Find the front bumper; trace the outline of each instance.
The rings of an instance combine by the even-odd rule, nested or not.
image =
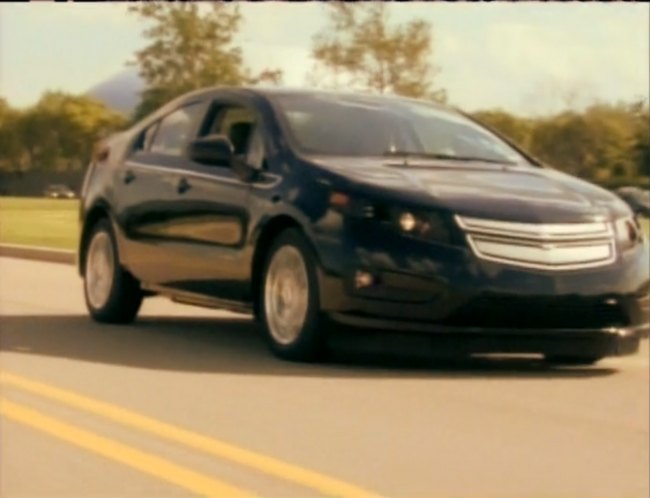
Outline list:
[[[427,323],[385,319],[334,312],[328,314],[331,320],[337,324],[376,331],[422,333],[430,335],[435,350],[439,352],[452,352],[456,354],[506,353],[588,357],[597,358],[630,355],[638,351],[641,337],[649,335],[650,323],[634,327],[602,329],[516,329],[473,327],[450,327]]]
[[[340,248],[319,273],[321,307],[336,323],[373,330],[426,333],[443,345],[448,343],[458,350],[473,353],[502,352],[592,356],[596,357],[631,354],[638,350],[639,340],[650,328],[650,313],[648,247],[628,252],[607,266],[576,271],[555,272],[517,268],[495,262],[478,260],[467,248],[433,245],[390,235],[359,231],[346,239],[345,249]],[[363,288],[355,287],[355,273],[361,269],[377,277],[374,284]]]

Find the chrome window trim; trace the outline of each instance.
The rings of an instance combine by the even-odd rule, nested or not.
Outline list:
[[[253,188],[262,189],[269,189],[274,187],[281,182],[281,176],[266,172],[263,174],[272,181],[267,184],[251,183],[243,182],[242,180],[223,177],[208,174],[180,168],[163,166],[152,165],[131,160],[124,163],[126,167],[142,168],[157,171],[185,176],[211,180],[223,183],[229,183],[243,186],[248,185]]]

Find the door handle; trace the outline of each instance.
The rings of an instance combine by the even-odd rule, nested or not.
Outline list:
[[[182,194],[186,192],[191,189],[191,185],[186,178],[181,178],[178,183],[177,186],[177,193]]]
[[[128,184],[135,180],[136,176],[131,170],[127,170],[123,175],[122,177],[123,181],[124,184]]]

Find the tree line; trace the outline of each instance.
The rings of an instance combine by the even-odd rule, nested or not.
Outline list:
[[[235,41],[243,20],[237,3],[165,3],[151,2],[129,6],[129,12],[142,20],[147,45],[135,53],[132,61],[146,85],[139,103],[131,116],[123,116],[89,97],[47,91],[33,107],[19,111],[0,98],[0,171],[56,170],[83,170],[97,140],[136,121],[172,98],[191,90],[214,85],[277,84],[282,83],[282,70],[268,68],[256,74],[249,69]],[[308,76],[310,85],[326,88],[350,88],[377,93],[390,93],[445,103],[448,94],[435,83],[440,70],[434,63],[436,44],[431,24],[420,19],[396,25],[391,20],[386,2],[333,2],[324,6],[329,20],[325,28],[313,37],[311,51],[315,64]],[[632,182],[650,185],[650,127],[647,101],[621,103],[596,103],[582,111],[568,110],[552,116],[534,118],[517,116],[502,110],[489,110],[473,113],[475,118],[502,134],[544,162],[584,178],[607,184]]]
[[[607,186],[614,187],[632,183],[650,188],[650,117],[647,103],[641,101],[625,103],[595,103],[583,111],[568,110],[551,116],[535,118],[519,117],[501,110],[480,111],[473,114],[476,119],[503,135],[544,163],[580,177]]]

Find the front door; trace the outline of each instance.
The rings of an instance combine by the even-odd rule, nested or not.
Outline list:
[[[174,172],[175,200],[165,228],[165,251],[170,268],[165,270],[166,280],[163,285],[183,291],[231,300],[245,299],[249,290],[250,262],[246,255],[246,242],[250,218],[249,202],[252,185],[244,181],[227,165],[202,165],[184,157],[182,165]],[[234,153],[252,166],[260,168],[263,156],[261,136],[261,122],[253,108],[240,101],[215,100],[211,104],[202,124],[197,131],[197,136],[216,134],[228,136],[233,145]]]

